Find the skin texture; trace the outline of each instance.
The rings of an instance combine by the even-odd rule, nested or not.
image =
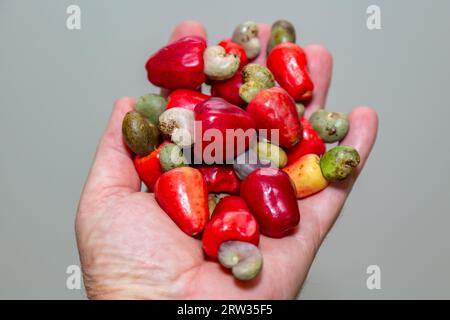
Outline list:
[[[152,124],[143,116],[139,113],[135,111],[130,111],[132,112],[127,113],[123,120],[122,127],[123,138],[126,143],[131,150],[136,154],[143,156],[150,154],[156,147],[158,142],[159,134],[158,129]]]
[[[354,146],[361,155],[361,163],[347,180],[332,184],[322,192],[298,202],[302,213],[300,224],[293,234],[283,239],[272,239],[262,236],[260,242],[260,248],[264,258],[264,266],[259,277],[253,281],[242,283],[236,282],[230,274],[214,261],[205,261],[200,240],[186,236],[158,206],[153,194],[139,192],[140,182],[132,161],[132,157],[121,139],[121,122],[126,112],[130,111],[135,102],[133,98],[125,97],[117,101],[104,135],[101,140],[81,197],[76,220],[76,235],[87,295],[91,298],[125,299],[129,298],[182,299],[294,299],[301,288],[318,249],[337,218],[375,142],[378,122],[376,112],[367,107],[358,107],[349,113],[350,129],[342,144]],[[305,46],[311,76],[315,84],[315,94],[306,111],[306,117],[324,105],[331,77],[332,61],[330,53],[323,47],[316,45]],[[183,22],[174,31],[171,41],[191,34],[206,38],[206,30],[198,22]],[[256,61],[264,64],[267,39],[271,26],[259,24],[262,52]],[[177,248],[177,250],[161,250],[161,248]]]
[[[248,105],[246,110],[250,113],[255,122],[258,129],[267,129],[267,139],[272,140],[271,130],[278,130],[279,140],[279,145],[286,148],[291,147],[298,143],[301,138],[302,129],[294,101],[284,89],[278,87],[275,87],[259,92]]]
[[[207,187],[209,193],[222,193],[237,194],[239,193],[240,181],[234,171],[232,165],[201,165],[196,168],[203,174],[205,179]]]
[[[205,50],[206,44],[201,38],[193,37],[186,37],[174,42],[154,53],[148,60],[146,64],[147,76],[148,80],[153,84],[160,87],[170,89],[176,89],[180,88],[189,89],[195,89],[201,85],[205,80],[203,54]]]
[[[275,238],[281,238],[288,235],[298,224],[300,219],[300,213],[298,209],[296,198],[296,192],[293,184],[288,174],[277,168],[262,168],[255,171],[248,175],[241,185],[240,195],[245,201],[258,222],[262,234]]]
[[[214,97],[196,106],[195,111],[195,121],[201,122],[201,128],[196,125],[195,134],[196,135],[193,154],[199,159],[202,159],[204,163],[208,164],[217,163],[221,164],[224,160],[234,158],[246,150],[255,137],[255,130],[248,130],[255,128],[255,124],[250,114],[238,107],[231,104],[220,98]],[[209,129],[213,129],[220,134],[223,139],[222,147],[215,148],[216,143],[214,139],[208,140],[208,132],[214,132]],[[226,129],[240,130],[237,134],[230,136],[226,134]],[[227,153],[227,146],[234,146],[234,150],[230,147]],[[238,142],[239,140],[243,142],[245,138],[245,144]],[[234,142],[230,139],[234,139]]]

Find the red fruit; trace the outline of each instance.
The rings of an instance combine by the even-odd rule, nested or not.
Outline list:
[[[244,83],[243,80],[242,75],[239,70],[233,77],[227,80],[223,81],[215,81],[211,83],[211,95],[215,97],[219,97],[224,99],[232,104],[240,107],[244,107],[247,103],[239,96],[239,90],[240,86]]]
[[[196,159],[200,159],[209,164],[220,164],[227,160],[232,159],[246,150],[256,137],[255,124],[249,113],[242,109],[236,106],[231,104],[220,98],[212,98],[197,105],[194,111],[196,123],[195,128],[195,137],[194,154]]]
[[[207,184],[207,188],[209,193],[222,193],[237,194],[239,193],[240,181],[237,176],[233,169],[233,166],[229,165],[213,165],[211,166],[204,165],[197,167],[203,175]]]
[[[218,249],[223,242],[234,240],[238,241],[249,242],[257,246],[259,242],[259,229],[258,224],[253,216],[250,212],[246,204],[242,198],[238,196],[227,196],[219,201],[213,213],[211,221],[206,225],[202,239],[204,252],[212,258],[217,258]]]
[[[158,179],[155,185],[155,197],[160,206],[178,226],[185,233],[192,236],[202,232],[209,218],[208,197],[206,183],[200,171],[191,167],[179,167],[166,172]]]
[[[275,46],[270,53],[267,59],[267,66],[274,76],[275,80],[297,101],[310,101],[314,89],[314,85],[311,79],[308,71],[306,55],[301,47],[296,44],[287,42]]]
[[[247,107],[247,110],[255,121],[257,129],[267,129],[267,138],[271,141],[271,129],[278,130],[279,138],[279,145],[288,148],[296,144],[301,138],[302,128],[298,116],[294,100],[289,95],[283,88],[274,87],[260,92],[251,100]]]
[[[193,111],[195,107],[198,103],[202,102],[210,98],[210,96],[206,95],[194,90],[182,89],[177,89],[171,93],[168,97],[168,101],[166,109],[169,109],[175,107],[179,107],[191,110]]]
[[[136,155],[134,159],[134,164],[137,172],[140,178],[144,183],[147,187],[150,192],[153,192],[155,184],[157,180],[163,173],[160,163],[159,156],[160,150],[161,152],[162,146],[166,143],[163,143],[156,149],[153,152],[146,156],[142,156]]]
[[[262,168],[251,173],[241,184],[241,196],[245,201],[256,219],[260,227],[261,233],[270,237],[279,238],[285,236],[297,226],[300,220],[300,214],[297,202],[296,195],[293,185],[288,175],[284,172],[276,168]]]
[[[239,57],[240,61],[239,70],[243,68],[244,66],[248,64],[248,59],[244,48],[238,44],[233,42],[230,37],[219,42],[218,45],[223,47],[224,48],[226,53],[229,54],[233,54]]]
[[[314,129],[306,118],[302,117],[300,120],[303,128],[302,140],[298,144],[291,148],[287,150],[288,161],[287,165],[290,165],[303,156],[309,154],[315,154],[321,156],[326,152],[326,148],[325,144],[322,139]]]
[[[189,36],[181,39],[164,47],[150,57],[146,64],[148,79],[151,83],[157,86],[169,89],[176,89],[180,88],[191,89],[196,89],[204,82],[206,78],[203,72],[204,66],[203,53],[206,47],[206,43],[204,39],[199,37]]]

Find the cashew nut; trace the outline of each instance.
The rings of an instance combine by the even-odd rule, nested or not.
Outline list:
[[[238,25],[235,29],[232,36],[232,41],[242,46],[245,50],[246,54],[249,59],[253,59],[259,55],[261,49],[261,45],[258,36],[258,28],[256,23],[252,21],[248,21]]]
[[[251,101],[256,94],[263,90],[271,88],[275,85],[275,81],[273,76],[269,69],[261,65],[257,64],[247,64],[242,70],[242,76],[244,83],[239,90],[239,94],[242,99],[248,103]]]
[[[234,241],[227,241],[222,243],[220,247],[219,246],[218,258],[221,265],[232,270],[234,277],[240,280],[250,280],[256,277],[262,269],[263,259],[258,247],[248,242]]]
[[[204,52],[204,73],[212,80],[225,80],[233,77],[238,69],[240,62],[239,57],[233,54],[226,54],[225,49],[220,46],[209,46]]]
[[[181,147],[186,147],[191,146],[194,142],[194,128],[195,116],[193,111],[186,109],[178,107],[167,109],[167,110],[163,112],[159,118],[159,127],[161,132],[170,136],[172,141],[176,144]]]

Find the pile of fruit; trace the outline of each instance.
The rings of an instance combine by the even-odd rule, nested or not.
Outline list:
[[[126,144],[135,155],[134,163],[139,176],[162,208],[181,230],[190,236],[201,237],[204,251],[207,257],[218,261],[239,280],[250,280],[257,276],[262,268],[262,256],[258,246],[260,234],[274,238],[285,237],[292,233],[300,222],[300,214],[297,200],[310,196],[324,189],[331,182],[345,179],[359,163],[359,154],[351,146],[336,146],[327,151],[325,144],[337,142],[344,138],[349,128],[347,114],[338,112],[317,111],[307,120],[304,116],[304,110],[314,93],[314,85],[309,74],[305,52],[296,42],[295,29],[289,21],[279,20],[272,25],[267,51],[267,67],[251,62],[260,54],[261,48],[257,24],[250,21],[238,25],[230,38],[210,46],[200,37],[185,37],[164,47],[152,55],[146,64],[149,82],[157,86],[171,91],[167,97],[151,93],[138,98],[134,110],[125,115],[122,126],[123,137]],[[210,95],[201,92],[203,83],[210,86]]]

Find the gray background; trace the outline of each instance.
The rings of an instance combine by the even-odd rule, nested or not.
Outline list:
[[[229,36],[236,23],[250,19],[269,22],[284,17],[296,25],[301,44],[324,43],[334,55],[334,76],[327,107],[348,112],[353,106],[365,104],[377,109],[380,116],[380,129],[376,147],[340,218],[318,254],[300,298],[450,298],[450,257],[449,152],[448,141],[450,54],[450,1],[444,1],[240,1],[80,1],[2,1],[0,5],[0,133],[2,150],[0,156],[0,298],[84,298],[84,292],[66,290],[66,266],[78,263],[73,225],[78,199],[99,138],[104,128],[115,99],[124,95],[138,96],[152,90],[146,79],[144,64],[151,53],[164,44],[176,23],[186,19],[197,19],[207,26],[212,43]],[[382,12],[382,31],[369,31],[366,27],[366,7],[371,4],[380,5]],[[66,30],[66,8],[70,3],[81,6],[82,28],[79,32]],[[382,273],[382,289],[370,291],[366,287],[366,267],[372,264],[380,265]]]

